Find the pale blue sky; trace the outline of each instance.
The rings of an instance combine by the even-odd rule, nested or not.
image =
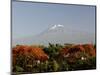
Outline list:
[[[36,35],[42,32],[53,25],[57,24],[61,24],[68,28],[77,29],[77,30],[81,30],[91,33],[95,33],[95,6],[85,6],[81,5],[83,6],[78,5],[58,4],[52,4],[40,3],[24,2],[19,2],[13,1],[12,4],[12,34],[13,38],[19,38],[23,37],[32,36]]]

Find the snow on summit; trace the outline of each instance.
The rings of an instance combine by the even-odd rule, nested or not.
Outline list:
[[[59,27],[64,27],[64,25],[57,24],[59,25],[55,25],[50,28],[50,30],[55,29]]]

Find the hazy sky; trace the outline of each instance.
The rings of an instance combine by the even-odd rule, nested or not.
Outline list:
[[[65,27],[74,29],[86,31],[91,33],[95,33],[95,6],[82,6],[76,5],[54,4],[39,3],[23,2],[19,2],[13,1],[12,4],[12,34],[13,38],[18,38],[30,36],[36,35],[42,32],[53,25],[58,24],[64,25]]]

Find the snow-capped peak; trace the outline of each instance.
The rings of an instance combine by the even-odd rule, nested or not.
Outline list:
[[[60,25],[59,23],[58,27],[64,27],[64,25]]]
[[[50,28],[50,30],[55,29],[59,27],[64,27],[64,25],[57,24],[59,25],[55,25]]]

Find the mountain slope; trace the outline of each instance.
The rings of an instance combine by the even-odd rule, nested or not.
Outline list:
[[[94,43],[95,39],[95,35],[92,33],[87,32],[79,30],[77,30],[69,28],[64,27],[64,25],[61,25],[57,24],[59,25],[54,25],[51,27],[47,29],[41,33],[35,36],[30,37],[26,38],[16,39],[18,40],[13,40],[13,45],[20,44],[43,44],[47,45],[49,42],[52,43],[58,43],[62,44],[67,43],[92,43],[90,42]]]

